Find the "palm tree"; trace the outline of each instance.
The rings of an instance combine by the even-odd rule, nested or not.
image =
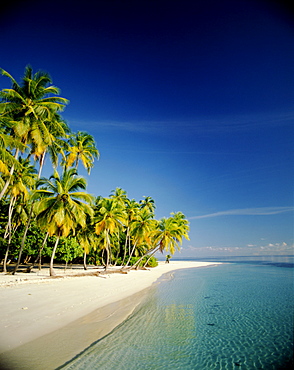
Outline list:
[[[19,171],[18,166],[14,172],[8,191],[10,196],[7,227],[8,233],[8,240],[9,240],[3,266],[4,270],[9,250],[11,240],[12,232],[12,215],[14,206],[16,202],[17,198],[22,197],[22,201],[27,203],[29,198],[29,191],[34,187],[37,177],[35,168],[30,164],[29,160],[24,160],[21,158],[19,158],[20,169]],[[19,264],[22,252],[24,245],[24,239],[22,241],[19,253],[19,257],[17,263],[17,268]]]
[[[153,239],[153,247],[148,250],[145,255],[140,258],[133,267],[138,266],[142,259],[148,255],[151,257],[158,251],[162,252],[165,250],[172,255],[175,253],[176,249],[179,250],[182,243],[182,239],[185,238],[189,241],[188,231],[189,233],[189,224],[182,212],[177,213],[172,213],[172,217],[161,219],[156,230],[155,229],[152,235]],[[146,263],[148,263],[148,259]]]
[[[126,211],[126,208],[128,203],[127,192],[121,188],[117,187],[116,189],[112,191],[109,197],[115,201],[117,203],[118,207],[120,207]],[[118,230],[116,247],[117,251],[117,255],[115,261],[115,265],[116,265],[118,257],[121,251],[121,245],[120,230]],[[127,236],[125,235],[124,251],[124,255],[123,260],[124,260],[126,252],[126,250]],[[127,219],[125,220],[125,224],[127,227]],[[125,232],[128,233],[128,231]],[[127,217],[127,213],[126,216]]]
[[[59,92],[58,88],[51,85],[51,77],[46,73],[42,72],[38,72],[34,74],[31,67],[26,67],[24,76],[20,84],[7,72],[1,69],[3,75],[10,78],[12,82],[12,88],[2,90],[0,94],[2,98],[0,105],[1,121],[6,122],[6,130],[12,138],[19,141],[24,145],[31,145],[30,152],[28,158],[32,155],[40,162],[40,168],[38,177],[40,177],[47,149],[54,145],[59,137],[64,137],[69,130],[65,122],[61,119],[59,114],[68,102],[67,99],[56,96]],[[16,165],[14,163],[10,169],[10,175],[7,179],[0,194],[0,199],[5,195]],[[24,245],[26,237],[33,215],[32,207],[31,209],[22,240],[20,255]],[[14,157],[17,158],[20,149],[16,146]]]
[[[99,151],[97,150],[95,141],[93,137],[88,133],[80,131],[76,133],[71,135],[69,139],[68,145],[68,153],[66,157],[65,164],[66,168],[74,165],[77,170],[79,161],[81,161],[83,165],[87,170],[89,174],[90,173],[95,158],[99,158]]]
[[[6,252],[5,253],[3,265],[3,272],[6,272],[7,266],[7,261],[9,253],[12,240],[16,233],[18,229],[21,225],[26,225],[28,218],[29,209],[28,208],[28,201],[24,199],[23,193],[12,202],[9,202],[8,209],[8,221],[6,225],[5,233],[3,238],[7,240]]]
[[[127,196],[127,192],[121,188],[118,187],[114,190],[112,190],[112,195],[111,193],[110,198],[114,199],[118,204],[121,207],[125,207],[126,204],[128,200]]]
[[[189,230],[188,221],[184,217],[183,213],[178,213],[176,214],[172,214],[172,217],[164,218],[160,221],[159,228],[154,235],[155,240],[158,245],[158,249],[161,253],[165,250],[169,252],[173,255],[178,248],[180,243],[181,245],[183,237],[189,240],[188,232]]]
[[[48,147],[53,166],[56,172],[56,168],[58,164],[58,154],[60,153],[64,156],[63,149],[66,145],[63,139],[57,139]],[[20,255],[21,255],[25,242],[29,228],[30,227],[33,216],[33,212],[34,200],[31,204],[31,206],[28,218],[23,235],[21,244]],[[38,175],[38,179],[40,179],[42,169],[45,157],[46,151],[44,151],[40,158],[40,166]],[[46,243],[46,236],[43,243],[43,244],[40,250],[39,256],[39,260],[41,264],[41,254],[44,247]],[[14,273],[16,272],[20,261],[20,257],[15,268]],[[33,148],[32,151],[33,153]]]
[[[189,230],[189,223],[185,216],[182,212],[175,212],[177,213],[172,212],[171,215],[173,219],[177,224],[177,225],[180,229],[180,230],[182,237],[187,238],[185,239],[189,240],[189,234],[188,236]]]
[[[136,218],[131,224],[130,228],[130,232],[133,242],[133,247],[129,256],[126,266],[127,267],[134,253],[136,246],[142,243],[151,244],[151,233],[157,225],[157,221],[153,218],[153,214],[149,210],[149,209],[145,207],[141,209]]]
[[[41,270],[42,260],[42,252],[47,242],[48,236],[49,238],[49,234],[47,231],[42,242],[42,244],[38,251],[38,253],[32,264],[26,268],[28,269],[25,271],[28,273],[30,273],[36,264],[38,263],[39,267],[39,270]]]
[[[154,212],[155,208],[156,208],[155,203],[152,197],[148,196],[145,196],[143,197],[144,199],[140,201],[140,204],[141,208],[146,208],[152,213]]]
[[[126,217],[124,209],[117,204],[114,199],[108,198],[104,198],[99,200],[98,206],[98,210],[95,216],[95,230],[96,234],[102,237],[103,243],[102,247],[106,250],[106,263],[105,270],[108,269],[111,252],[111,246],[112,242],[111,240],[111,236],[116,233],[122,228],[125,223],[125,219]]]
[[[57,168],[59,164],[59,156],[61,156],[61,162],[65,161],[66,156],[66,152],[68,148],[68,144],[67,137],[59,137],[61,138],[56,138],[56,140],[48,147],[48,151],[51,161],[54,171],[58,169]],[[43,156],[41,160],[44,162],[45,156]],[[40,175],[39,173],[39,177],[40,179]]]
[[[34,155],[35,162],[39,161],[39,167],[38,178],[40,178],[45,160],[46,155],[48,152],[54,170],[56,170],[58,163],[58,157],[61,153],[62,158],[65,158],[64,150],[68,147],[66,140],[70,131],[70,130],[66,123],[61,118],[58,113],[54,115],[55,121],[52,123],[56,124],[48,128],[52,137],[50,144],[44,146],[42,152],[34,142],[31,143],[31,150],[29,156]],[[58,129],[63,128],[64,132],[63,137],[60,131],[55,131],[56,125]]]
[[[91,249],[95,248],[95,247],[97,243],[97,236],[94,231],[93,225],[91,220],[89,216],[88,219],[86,223],[86,227],[82,228],[79,228],[76,235],[76,238],[81,247],[83,248],[84,252],[84,257],[83,261],[84,265],[84,270],[87,270],[86,258],[88,253],[90,253]]]
[[[124,254],[122,262],[123,266],[126,258],[126,255],[128,249],[128,254],[130,257],[131,253],[131,243],[130,228],[133,221],[137,220],[139,216],[138,216],[140,209],[139,203],[138,203],[133,199],[131,200],[127,200],[126,209],[125,207],[126,215],[126,234],[125,239]]]
[[[86,179],[77,176],[76,168],[64,172],[61,178],[57,172],[48,179],[41,179],[39,182],[40,189],[36,190],[34,198],[39,200],[35,206],[37,224],[43,229],[48,232],[50,236],[56,236],[56,241],[52,253],[50,263],[50,277],[55,275],[53,267],[54,256],[61,236],[68,236],[71,231],[74,235],[77,227],[86,228],[87,215],[93,216],[93,208],[89,205],[93,202],[93,197],[85,192],[81,191],[86,189]]]
[[[10,129],[9,133],[13,138],[17,138],[23,144],[32,144],[34,156],[38,158],[46,152],[46,148],[52,144],[56,137],[65,137],[67,129],[65,124],[60,118],[59,114],[64,108],[68,101],[67,99],[57,96],[59,90],[57,87],[50,85],[52,81],[48,73],[40,72],[33,74],[32,67],[26,67],[24,76],[20,84],[7,72],[0,68],[1,74],[11,79],[12,84],[12,88],[8,89],[3,89],[0,93],[1,100],[0,105],[0,118],[8,121]],[[9,184],[11,178],[8,178],[0,194],[0,200],[5,193]],[[14,157],[17,158],[20,150],[16,147]],[[12,175],[14,170],[13,164],[10,170],[10,175]]]
[[[21,151],[24,151],[27,147],[18,140],[14,138],[7,134],[7,131],[9,123],[8,120],[1,119],[0,122],[0,171],[3,175],[10,176],[9,170],[13,165],[15,169],[16,168],[20,169],[20,165],[17,159],[12,155],[11,151],[16,148]]]

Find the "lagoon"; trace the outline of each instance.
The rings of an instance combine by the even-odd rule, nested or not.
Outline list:
[[[155,369],[197,369],[201,370],[216,369],[290,369],[293,364],[293,305],[294,301],[293,280],[293,259],[280,258],[239,258],[214,267],[180,270],[166,274],[150,291],[146,298],[128,319],[103,338],[94,343],[80,354],[59,369]]]

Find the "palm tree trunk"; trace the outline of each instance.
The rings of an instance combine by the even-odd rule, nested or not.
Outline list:
[[[115,257],[114,266],[118,265],[117,264],[120,252],[120,244],[118,243],[119,244],[118,247],[117,252]]]
[[[3,263],[2,272],[7,273],[7,260],[10,247],[10,244],[9,241],[7,246],[5,255]]]
[[[31,207],[30,213],[27,222],[22,239],[17,263],[12,274],[14,275],[16,272],[19,266],[22,254],[23,249],[25,244],[26,237],[30,224],[32,217],[33,211],[33,207]]]
[[[131,238],[129,234],[128,243],[128,250],[130,256],[131,253]]]
[[[123,266],[126,258],[127,247],[129,236],[129,228],[127,228],[126,238],[124,248],[124,254],[122,262],[122,266]]]
[[[56,274],[53,267],[53,263],[55,255],[56,250],[59,242],[60,236],[59,234],[56,239],[56,240],[52,253],[50,261],[50,276],[56,276]]]
[[[44,152],[44,153],[41,154],[40,163],[39,171],[38,175],[38,179],[40,179],[44,163],[46,153],[46,149]]]
[[[17,225],[13,232],[9,235],[7,248],[6,251],[3,263],[3,269],[2,271],[6,273],[7,271],[7,261],[9,253],[11,242],[12,238],[16,231],[17,227]]]
[[[105,267],[106,264],[104,260],[104,255],[105,249],[102,250],[101,261],[103,266]]]
[[[38,270],[41,271],[42,265],[42,253],[43,249],[44,248],[40,249],[38,259]],[[44,245],[45,247],[45,242]]]
[[[2,270],[5,274],[7,271],[7,263],[8,255],[12,238],[12,222],[11,224],[12,217],[13,207],[15,203],[16,199],[16,197],[12,197],[10,201],[8,212],[8,221],[4,235],[4,239],[6,239],[8,236],[8,242],[6,251],[3,263],[3,267]]]
[[[0,194],[0,200],[2,199],[10,183],[12,175],[13,175],[14,169],[14,163],[11,168],[9,173],[10,175],[5,184]],[[19,153],[19,149],[16,149],[16,154],[15,152],[14,158],[17,159]]]
[[[109,251],[107,246],[105,250],[106,250],[106,260],[105,267],[105,271],[107,271],[109,266]]]
[[[128,267],[128,265],[130,262],[132,256],[136,247],[137,241],[134,243],[134,245],[130,254],[127,262],[125,266],[126,267]]]
[[[29,216],[23,236],[21,244],[21,248],[20,248],[18,260],[15,268],[13,272],[13,276],[15,274],[19,266],[21,257],[25,242],[28,230],[30,226],[32,218],[33,210],[33,208],[34,202],[32,202]],[[39,179],[41,174],[39,171],[38,179]]]
[[[10,247],[11,241],[11,236],[9,236],[7,247],[4,259],[3,264],[2,272],[7,273],[7,261]]]
[[[15,268],[13,274],[14,275],[16,271],[19,266],[21,256],[24,246],[28,230],[29,229],[32,218],[33,210],[34,200],[31,205],[31,207],[29,215],[26,226],[23,236],[21,244],[21,249],[20,247],[19,255],[16,267]]]
[[[136,262],[132,267],[131,265],[131,269],[133,269],[137,268],[142,260],[151,252],[152,252],[151,256],[158,251],[160,247],[156,247],[154,248],[149,250],[137,261]]]
[[[13,174],[14,170],[14,164],[11,168],[10,173],[10,175],[5,184],[0,194],[0,200],[2,199],[10,183],[12,174]]]
[[[4,240],[12,234],[12,216],[14,205],[16,201],[16,197],[12,196],[10,200],[8,211],[8,221],[6,227],[6,229],[4,235]]]
[[[106,249],[105,247],[106,253],[106,260],[105,271],[107,271],[109,266],[109,262],[111,254],[110,244],[109,235],[109,231],[107,228],[106,233]]]
[[[152,257],[157,251],[157,250],[158,249],[154,250],[153,254],[152,252],[151,254],[147,260],[143,267],[145,268],[148,264],[148,263]]]
[[[84,253],[84,257],[83,262],[84,270],[87,270],[86,257],[87,257],[86,250]]]

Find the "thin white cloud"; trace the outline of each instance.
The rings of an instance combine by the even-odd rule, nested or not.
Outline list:
[[[292,206],[290,207],[266,207],[254,208],[236,209],[224,211],[217,212],[204,215],[195,216],[187,218],[190,220],[195,219],[199,219],[215,217],[224,216],[246,216],[250,215],[254,216],[265,215],[273,215],[288,212],[292,212],[294,211],[294,207]]]
[[[278,113],[270,113],[250,115],[242,115],[210,117],[197,117],[197,118],[184,121],[180,120],[174,121],[170,120],[162,121],[136,121],[132,122],[124,121],[107,120],[103,121],[82,121],[84,122],[69,119],[70,125],[91,128],[112,129],[132,132],[156,134],[161,134],[168,135],[167,128],[170,128],[173,133],[175,129],[178,134],[189,132],[190,134],[194,132],[198,134],[219,133],[247,131],[258,128],[263,128],[271,126],[280,126],[293,124],[294,118],[294,112],[287,112],[282,114]]]
[[[288,245],[285,241],[280,243],[269,243],[265,245],[254,245],[250,244],[248,245],[232,246],[216,245],[212,246],[194,247],[190,245],[183,248],[183,252],[193,252],[197,253],[202,252],[218,252],[241,253],[248,253],[258,255],[259,252],[264,254],[266,252],[271,254],[276,253],[285,253],[294,254],[294,245],[290,244]]]

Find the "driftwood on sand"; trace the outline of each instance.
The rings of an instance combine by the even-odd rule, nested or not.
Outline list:
[[[70,277],[74,277],[93,276],[97,276],[97,277],[110,274],[118,273],[122,274],[126,274],[129,272],[119,269],[115,269],[117,270],[97,271],[91,271],[73,274],[57,275],[49,277],[52,278],[62,278],[66,277],[66,278]]]

